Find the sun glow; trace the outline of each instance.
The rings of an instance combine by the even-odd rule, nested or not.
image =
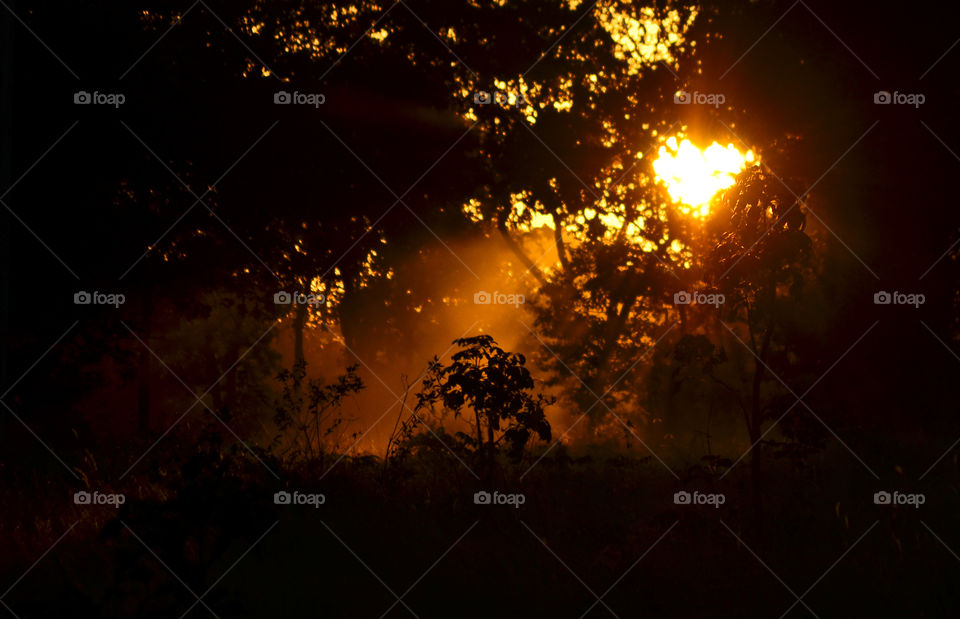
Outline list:
[[[652,164],[658,180],[664,183],[670,196],[680,207],[683,212],[698,217],[704,217],[708,214],[710,201],[718,192],[733,185],[736,175],[756,159],[752,149],[743,154],[730,143],[725,147],[716,142],[702,150],[693,145],[687,138],[678,143],[676,137],[670,137],[664,146],[660,147],[658,157]]]

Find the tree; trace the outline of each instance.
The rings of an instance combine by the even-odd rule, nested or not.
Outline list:
[[[751,387],[750,412],[747,423],[751,441],[759,440],[763,415],[760,397],[760,389],[771,354],[774,335],[779,326],[781,306],[791,298],[797,299],[803,290],[805,260],[810,255],[811,239],[804,233],[805,215],[796,197],[797,193],[756,166],[741,173],[736,184],[723,195],[717,216],[722,226],[709,262],[715,283],[727,296],[732,318],[741,320],[747,327],[750,345],[757,359]]]
[[[772,417],[779,417],[778,405],[783,399],[774,397],[768,402],[764,401],[763,381],[773,379],[769,374],[772,366],[789,364],[788,355],[778,353],[777,336],[791,305],[800,302],[808,275],[811,240],[804,231],[806,217],[798,196],[803,195],[802,189],[783,183],[757,165],[739,174],[736,184],[722,194],[713,222],[714,249],[707,259],[706,269],[714,283],[727,297],[726,311],[728,319],[744,325],[747,333],[746,342],[753,354],[753,372],[749,379],[749,391],[743,411],[752,450],[752,471],[755,515],[759,518],[763,423]],[[780,391],[780,384],[774,384],[773,391]],[[735,341],[734,350],[742,346]]]
[[[389,279],[420,247],[410,247],[419,235],[434,242],[406,207],[443,239],[476,230],[501,238],[543,296],[537,327],[563,363],[544,357],[556,375],[566,376],[566,365],[584,378],[587,386],[569,382],[570,398],[585,408],[609,388],[611,409],[628,400],[634,386],[618,379],[667,325],[661,301],[678,268],[673,243],[683,237],[684,220],[670,215],[663,189],[654,180],[650,156],[687,110],[671,103],[680,76],[693,78],[698,74],[690,28],[711,29],[697,4],[683,0],[643,7],[621,0],[587,3],[554,1],[475,3],[455,8],[435,0],[408,1],[391,10],[372,2],[311,3],[288,0],[270,5],[254,2],[212,4],[218,15],[241,32],[272,70],[247,57],[232,68],[256,91],[322,87],[330,96],[323,115],[338,138],[331,138],[322,122],[300,122],[295,141],[330,144],[310,151],[343,153],[342,161],[278,163],[290,149],[278,145],[264,166],[274,171],[272,193],[333,166],[323,191],[327,204],[349,204],[360,228],[330,226],[328,221],[345,219],[326,205],[320,227],[313,200],[264,195],[281,213],[260,222],[262,209],[245,209],[243,226],[232,223],[287,285],[304,287],[323,274],[327,288],[343,289],[316,320],[338,322],[348,348],[367,358],[403,350],[387,329],[364,319],[373,291],[390,287]],[[400,294],[390,302],[391,312],[430,310],[438,299],[423,299],[417,285],[392,285]],[[396,196],[375,199],[380,183],[372,182],[371,171],[398,193],[430,169],[398,207],[386,212]],[[295,308],[296,359],[303,358],[302,333],[311,318],[308,307]],[[474,92],[505,91],[512,104],[476,104]],[[195,32],[216,49],[234,49],[230,34]],[[419,148],[404,152],[384,146],[384,135],[415,141]],[[374,248],[385,264],[373,278],[362,264]],[[531,216],[552,221],[550,233],[531,229]],[[603,416],[606,407],[594,407],[591,422]],[[541,59],[527,52],[550,48]],[[298,175],[283,174],[282,167],[303,171]],[[339,260],[340,275],[326,273]]]
[[[544,407],[553,403],[555,399],[546,397],[541,393],[533,394],[534,382],[522,354],[507,352],[498,347],[490,334],[458,339],[453,343],[463,349],[453,355],[451,365],[445,366],[435,357],[423,382],[414,413],[438,403],[459,418],[465,405],[473,410],[475,438],[460,433],[460,437],[478,453],[482,453],[489,465],[492,461],[498,448],[505,443],[511,456],[518,459],[533,433],[546,442],[551,439],[551,428],[544,413]]]

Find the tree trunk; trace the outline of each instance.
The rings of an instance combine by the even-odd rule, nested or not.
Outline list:
[[[475,410],[475,414],[477,433],[477,450],[481,452],[484,448],[484,444],[482,432],[483,431],[482,426],[481,420],[479,412]]]
[[[759,533],[763,527],[762,512],[762,472],[763,448],[759,441],[762,435],[762,406],[760,393],[773,330],[772,324],[765,332],[761,349],[755,362],[752,397],[750,432],[751,445],[754,445],[751,461],[751,469],[753,502],[754,522]]]
[[[0,384],[5,392],[10,383],[8,352],[10,340],[9,323],[9,310],[11,297],[10,278],[10,228],[13,224],[12,216],[5,209],[0,220],[0,339],[5,343],[0,349]],[[12,122],[13,96],[0,97],[0,187],[9,188],[12,181],[12,163],[13,149]],[[7,14],[4,19],[0,19],[0,79],[0,92],[9,93],[13,91],[13,72],[14,42],[12,16]],[[10,423],[10,416],[4,410],[0,417],[0,436],[7,437],[6,424]]]
[[[137,414],[137,430],[139,435],[146,436],[150,430],[150,380],[152,360],[152,356],[149,351],[143,350],[140,359],[138,371]],[[148,284],[141,292],[141,304],[140,331],[144,342],[149,343],[151,338],[153,307],[152,293],[153,287]]]
[[[751,463],[752,501],[753,516],[756,530],[761,539],[764,527],[763,522],[762,484],[761,477],[763,469],[762,460],[762,447],[758,444],[754,449],[752,453]]]
[[[295,313],[293,325],[294,335],[294,365],[305,362],[304,349],[304,332],[309,310],[307,305],[298,303],[295,307]]]
[[[591,389],[599,398],[604,392],[609,373],[611,359],[616,349],[619,338],[623,332],[630,312],[636,301],[636,296],[632,295],[621,301],[619,310],[616,309],[617,301],[611,298],[607,313],[607,320],[605,325],[604,346],[597,361],[597,370],[589,385]],[[591,415],[591,421],[597,419],[600,415]],[[594,409],[601,413],[604,409]]]
[[[495,457],[494,426],[493,428],[494,417],[491,415],[496,415],[496,412],[492,412],[488,419],[488,424],[487,431],[488,435],[487,452],[487,472],[488,478],[492,478],[494,467]]]
[[[497,221],[497,228],[509,248],[520,260],[524,266],[537,280],[541,284],[546,284],[546,278],[535,264],[526,254],[516,241],[512,237],[506,226],[505,220],[506,216],[505,211]]]
[[[554,225],[554,238],[559,261],[561,264],[562,268],[567,269],[569,265],[569,261],[567,256],[562,234],[562,220],[559,214],[555,209],[552,214]]]

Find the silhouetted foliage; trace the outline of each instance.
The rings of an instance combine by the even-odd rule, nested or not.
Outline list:
[[[283,386],[275,409],[274,420],[281,433],[276,436],[272,444],[284,454],[292,452],[294,456],[322,459],[325,453],[340,446],[339,437],[346,432],[345,421],[341,409],[344,399],[363,390],[365,385],[357,373],[358,365],[352,365],[331,384],[318,379],[307,379],[306,394],[302,388],[306,375],[306,362],[297,361],[292,369],[281,369],[276,378]],[[352,432],[353,439],[360,433]]]
[[[503,443],[512,457],[519,458],[532,434],[547,442],[551,437],[551,429],[543,409],[555,401],[539,393],[533,394],[534,380],[525,365],[527,360],[522,354],[507,352],[497,346],[491,335],[473,337],[456,339],[453,343],[463,349],[452,355],[452,364],[444,366],[435,356],[423,381],[414,413],[438,404],[452,412],[457,419],[463,415],[465,406],[473,412],[473,423],[476,434],[474,438],[461,433],[460,438],[478,452],[485,452],[489,459]]]
[[[464,0],[177,0],[74,2],[36,0],[0,6],[0,271],[0,328],[8,338],[0,363],[0,570],[2,613],[23,617],[305,616],[379,616],[403,609],[424,617],[557,616],[779,616],[792,601],[770,583],[770,567],[792,586],[838,564],[792,610],[833,616],[955,616],[960,588],[949,523],[959,509],[954,373],[960,323],[958,212],[950,200],[960,137],[951,100],[960,61],[954,24],[935,2],[889,11],[824,0]],[[659,146],[680,133],[702,148],[714,140],[753,149],[758,160],[698,218],[683,214],[651,169]],[[372,378],[409,372],[474,320],[514,350],[503,351],[490,336],[462,338],[449,365],[434,357],[411,415],[405,378],[398,416]],[[930,92],[926,106],[874,105],[871,91],[910,83]],[[877,488],[909,490],[921,483],[930,499],[922,510],[870,503]],[[470,294],[497,284],[527,295],[522,308],[470,306]],[[930,296],[923,308],[871,305],[876,289],[906,289],[907,282]],[[472,504],[471,493],[522,484],[524,508]],[[722,510],[675,505],[672,493],[694,487],[726,495]],[[330,494],[323,508],[272,503],[279,488]],[[124,106],[74,105],[70,94],[82,90],[126,94]],[[78,290],[124,293],[123,306],[70,304]],[[70,502],[77,490],[124,493],[124,507]],[[324,106],[274,104],[278,90],[326,95]],[[725,93],[725,105],[674,104],[678,91]],[[726,294],[722,306],[676,304],[679,290]],[[524,105],[477,104],[478,90],[523,93]],[[272,303],[279,291],[324,294],[316,305]],[[686,29],[681,38],[655,25],[673,14]],[[593,601],[555,557],[604,598]],[[477,488],[474,461],[491,465]]]

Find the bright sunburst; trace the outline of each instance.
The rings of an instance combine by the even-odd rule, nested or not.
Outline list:
[[[658,180],[664,183],[671,198],[680,205],[681,211],[701,218],[708,214],[710,200],[721,190],[731,186],[735,181],[735,176],[756,159],[752,150],[742,153],[731,144],[724,147],[715,142],[703,150],[696,147],[688,139],[684,139],[678,144],[676,137],[670,137],[664,146],[660,147],[658,157],[652,164]]]

